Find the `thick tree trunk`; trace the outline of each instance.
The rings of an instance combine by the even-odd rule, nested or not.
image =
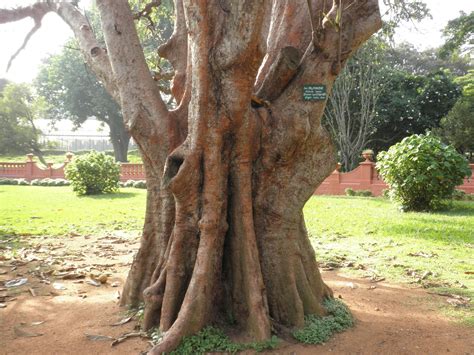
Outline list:
[[[175,0],[176,24],[172,38],[158,52],[168,59],[175,69],[172,91],[178,105],[174,111],[168,111],[150,74],[137,36],[132,14],[126,0],[97,0],[107,46],[106,51],[99,47],[86,23],[71,5],[50,2],[38,5],[32,17],[54,10],[73,27],[88,61],[109,92],[120,102],[125,121],[142,154],[147,177],[147,209],[140,249],[133,262],[121,299],[122,304],[136,305],[145,301],[144,328],[159,326],[164,335],[163,339],[150,353],[157,354],[169,351],[177,346],[183,337],[197,332],[205,325],[224,321],[230,317],[249,338],[256,340],[267,339],[273,330],[301,327],[307,314],[325,314],[322,301],[333,294],[322,280],[306,230],[302,210],[305,203],[335,165],[333,148],[328,135],[320,124],[326,101],[304,101],[303,86],[309,84],[324,85],[329,93],[337,75],[349,56],[381,26],[377,0],[313,0],[309,11],[306,0],[284,1]]]

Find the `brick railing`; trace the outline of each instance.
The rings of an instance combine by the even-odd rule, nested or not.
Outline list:
[[[339,171],[340,165],[330,174],[316,190],[314,194],[317,195],[345,195],[345,189],[350,188],[354,190],[370,190],[374,196],[380,196],[383,190],[388,188],[387,184],[382,179],[378,174],[378,173],[373,162],[366,160],[359,165],[356,169],[346,173],[342,173]],[[474,179],[469,179],[471,180],[465,179],[463,184],[456,188],[470,194],[474,194]],[[470,164],[470,168],[474,176],[474,164]]]
[[[0,178],[23,178],[29,181],[36,179],[43,179],[48,178],[55,179],[60,178],[64,179],[64,167],[70,162],[73,155],[67,153],[65,162],[54,168],[52,163],[50,163],[45,167],[38,166],[34,160],[33,162],[33,154],[27,154],[27,161],[24,163],[0,162]],[[134,180],[145,180],[145,172],[142,164],[135,164],[123,163],[119,165],[121,170],[120,179],[121,181]]]
[[[379,196],[387,186],[378,174],[373,162],[366,160],[359,165],[356,169],[346,173],[341,173],[338,166],[323,182],[316,190],[314,194],[319,195],[345,195],[345,189],[350,188],[354,190],[370,190],[374,196]],[[29,181],[34,179],[55,178],[64,178],[64,168],[71,160],[73,154],[68,154],[64,163],[55,169],[51,163],[46,167],[39,167],[33,160],[33,154],[27,154],[27,162],[23,163],[0,162],[0,178],[23,178]],[[134,180],[145,180],[145,172],[142,164],[121,163],[121,181]],[[474,178],[469,180],[465,179],[464,184],[456,187],[470,194],[474,194]],[[474,176],[474,164],[470,164],[471,169]]]

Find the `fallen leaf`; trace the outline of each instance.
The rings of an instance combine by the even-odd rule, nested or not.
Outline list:
[[[19,279],[15,279],[5,282],[4,285],[5,287],[9,288],[21,286],[27,283],[28,281],[28,279],[26,278],[17,278]]]
[[[112,326],[119,326],[127,323],[131,320],[132,320],[135,315],[134,313],[133,315],[132,315],[128,317],[124,318],[118,322],[117,322],[113,324],[110,325]]]
[[[422,280],[423,280],[427,278],[428,276],[432,275],[432,272],[430,271],[426,271],[422,274],[421,279]]]
[[[96,287],[100,287],[101,283],[95,280],[90,279],[92,280],[87,280],[85,281],[86,283]]]
[[[463,273],[470,275],[474,275],[474,271],[467,271]]]
[[[41,336],[44,334],[42,333],[34,333],[26,331],[17,326],[14,327],[14,332],[17,337],[36,337]]]
[[[108,278],[109,277],[105,274],[101,274],[97,279],[100,283],[105,284],[107,282]]]
[[[446,299],[447,302],[452,305],[456,307],[466,307],[469,305],[470,299],[466,297],[463,297],[459,296],[457,297],[450,297]]]
[[[109,336],[99,335],[85,334],[87,339],[93,341],[102,341],[111,340],[115,341],[115,338]]]
[[[373,283],[375,283],[380,282],[385,280],[385,277],[372,277],[370,281]]]
[[[431,258],[436,257],[439,255],[435,253],[426,253],[421,251],[419,252],[414,253],[410,253],[406,254],[409,256],[418,257]]]
[[[148,335],[144,332],[134,332],[130,333],[124,334],[123,335],[116,339],[112,342],[111,346],[114,346],[124,341],[129,338],[136,337],[144,337],[148,338]]]
[[[83,278],[85,278],[85,275],[83,274],[71,272],[66,272],[68,273],[63,273],[56,275],[55,276],[64,280],[75,280]]]
[[[59,290],[65,290],[67,289],[63,284],[59,283],[53,283],[53,285],[52,285],[54,289]]]

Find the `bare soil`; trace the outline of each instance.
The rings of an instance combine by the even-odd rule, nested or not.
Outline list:
[[[29,244],[14,254],[3,246],[0,250],[0,302],[4,308],[0,308],[0,354],[138,354],[150,348],[147,338],[133,337],[111,347],[112,340],[130,332],[137,332],[135,319],[116,327],[111,325],[127,318],[126,310],[117,305],[118,298],[134,253],[138,246],[138,236],[118,231],[100,236],[80,236],[72,235],[65,238],[25,237]],[[283,342],[273,354],[461,354],[474,354],[474,328],[462,326],[441,315],[438,309],[447,302],[443,296],[428,294],[426,290],[383,282],[373,283],[366,279],[348,277],[336,271],[324,272],[323,278],[333,289],[337,297],[341,297],[350,307],[357,320],[355,328],[335,336],[325,345],[312,346]],[[27,277],[27,284],[14,287],[4,287],[6,281]],[[93,280],[104,278],[108,278],[104,284]],[[93,338],[97,335],[111,337],[103,339]]]

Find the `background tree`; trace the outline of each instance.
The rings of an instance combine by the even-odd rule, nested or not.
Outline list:
[[[462,95],[455,104],[446,116],[441,119],[440,128],[433,130],[436,134],[443,138],[445,142],[452,145],[461,153],[468,154],[471,162],[473,158],[474,146],[474,70],[470,70],[468,74],[455,79],[455,82],[462,86]]]
[[[441,118],[450,111],[460,95],[461,91],[458,85],[454,82],[454,78],[449,71],[441,70],[424,75],[416,75],[394,67],[386,75],[390,77],[386,87],[386,94],[381,97],[378,103],[376,119],[374,123],[375,128],[373,133],[371,147],[377,151],[385,150],[392,145],[413,134],[420,134],[439,126]]]
[[[70,119],[77,128],[91,117],[95,117],[100,121],[105,123],[109,128],[110,139],[113,146],[115,161],[126,162],[130,136],[124,124],[119,105],[105,90],[101,84],[85,65],[83,57],[78,48],[75,40],[69,41],[60,54],[51,56],[45,60],[35,81],[35,85],[39,94],[44,97],[48,104],[48,117],[55,120]]]
[[[86,64],[84,58],[79,49],[79,44],[75,39],[71,39],[65,46],[61,53],[45,59],[44,63],[35,81],[36,88],[49,104],[48,113],[52,119],[71,119],[77,128],[90,117],[95,117],[109,127],[110,137],[114,152],[115,160],[119,162],[126,162],[130,135],[124,123],[119,105],[110,95]],[[145,56],[152,72],[162,91],[169,95],[169,73],[171,69],[168,62],[158,56],[157,49],[172,33],[172,4],[170,0],[165,0],[157,10],[143,13],[141,20],[137,22],[137,31],[140,37]],[[87,19],[100,44],[105,47],[98,11],[95,7],[85,13]],[[139,13],[139,0],[130,3]]]
[[[386,45],[382,40],[373,38],[355,53],[335,82],[332,93],[329,98],[324,117],[325,121],[336,144],[340,161],[344,171],[349,171],[357,167],[362,150],[370,145],[372,135],[375,129],[375,123],[379,98],[383,95],[389,79],[385,75],[389,72],[382,67],[387,65],[385,58]]]
[[[131,268],[121,299],[122,303],[136,305],[145,300],[144,325],[147,330],[158,324],[165,337],[150,353],[159,354],[174,348],[183,337],[196,332],[209,323],[231,318],[242,332],[255,340],[268,339],[272,329],[279,330],[303,326],[306,314],[325,314],[322,302],[333,294],[321,278],[305,228],[302,207],[335,165],[333,150],[328,134],[320,124],[326,101],[306,101],[301,93],[305,84],[325,85],[329,93],[336,78],[353,52],[382,26],[377,1],[274,1],[175,0],[175,21],[173,36],[158,50],[160,57],[168,59],[175,70],[171,90],[177,106],[171,110],[165,105],[158,85],[151,75],[137,33],[134,21],[142,12],[133,14],[126,0],[97,0],[106,44],[106,51],[97,41],[87,21],[74,5],[66,2],[42,2],[17,10],[0,10],[0,23],[32,17],[37,25],[46,13],[54,11],[72,27],[88,63],[109,93],[120,103],[125,121],[142,154],[147,177],[147,210],[141,246]],[[159,6],[160,0],[144,3],[145,8]],[[397,7],[404,2],[394,1]]]
[[[443,36],[446,39],[444,44],[440,49],[440,55],[444,58],[451,56],[469,52],[472,51],[474,44],[474,11],[469,14],[461,11],[459,17],[453,20],[449,21],[443,32]]]
[[[40,148],[39,137],[40,131],[34,126],[34,119],[41,109],[41,102],[36,99],[32,94],[30,88],[25,84],[17,84],[9,83],[4,86],[0,94],[0,154],[23,154],[29,152],[33,152],[45,164],[44,158]]]

